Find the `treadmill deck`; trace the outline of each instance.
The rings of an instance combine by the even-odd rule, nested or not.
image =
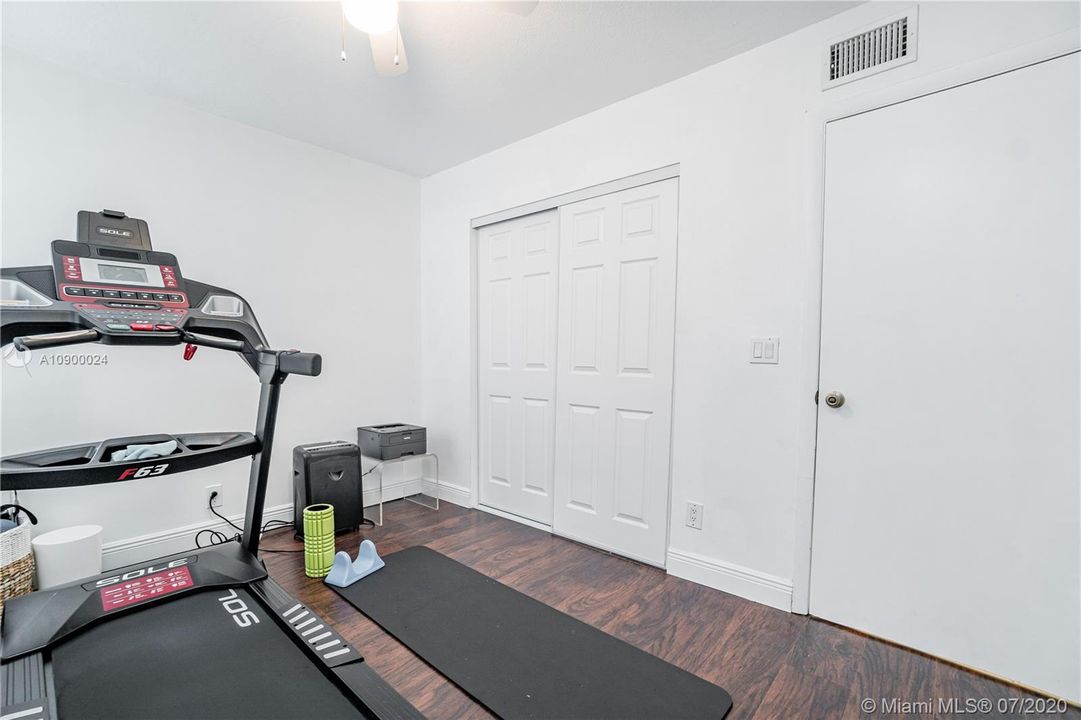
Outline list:
[[[316,665],[247,589],[209,588],[96,625],[63,641],[52,650],[54,680],[59,713],[62,718],[157,719],[237,719],[357,718],[361,713]]]

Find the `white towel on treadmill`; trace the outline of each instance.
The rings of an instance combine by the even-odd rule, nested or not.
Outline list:
[[[111,462],[129,461],[147,459],[166,456],[175,452],[178,446],[177,441],[171,440],[165,442],[153,444],[144,444],[130,445],[125,448],[111,452]]]

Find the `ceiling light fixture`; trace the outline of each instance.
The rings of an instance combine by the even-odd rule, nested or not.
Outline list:
[[[343,7],[345,16],[349,23],[358,29],[370,35],[376,35],[385,33],[396,27],[398,15],[398,0],[344,0]]]
[[[405,74],[409,68],[408,55],[398,23],[398,0],[343,0],[341,6],[341,41],[340,58],[343,62],[347,60],[346,45],[346,22],[367,34],[372,54],[374,69],[379,76],[394,77]],[[490,0],[482,4],[500,10],[505,10],[524,17],[532,12],[541,0],[506,0],[501,2]]]

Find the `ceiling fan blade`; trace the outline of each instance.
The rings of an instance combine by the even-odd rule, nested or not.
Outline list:
[[[489,4],[499,10],[507,12],[524,17],[530,15],[536,8],[539,4],[539,0],[495,0],[489,3]]]
[[[369,35],[374,65],[378,74],[383,76],[392,77],[401,75],[408,71],[408,60],[398,24],[394,28],[385,33]]]

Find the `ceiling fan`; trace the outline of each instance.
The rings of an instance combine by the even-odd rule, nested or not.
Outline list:
[[[374,64],[378,74],[390,77],[401,75],[408,71],[408,61],[398,22],[398,0],[343,0],[342,5],[343,26],[341,60],[345,62],[344,25],[346,21],[369,36]],[[486,5],[521,16],[529,15],[539,3],[539,0],[502,0],[484,3]]]

